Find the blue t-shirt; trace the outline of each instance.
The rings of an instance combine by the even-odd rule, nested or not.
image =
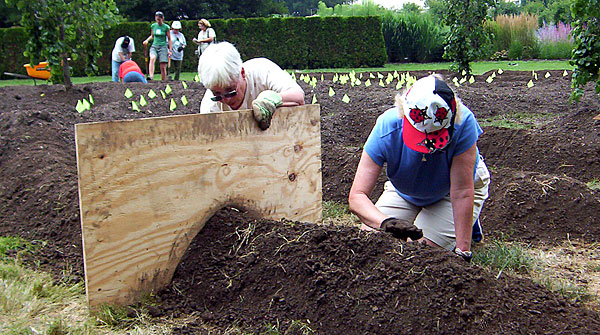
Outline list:
[[[474,145],[483,131],[477,122],[472,112],[461,104],[462,112],[461,123],[453,125],[455,129],[451,140],[443,151],[430,154],[424,154],[408,148],[403,142],[402,133],[403,122],[396,107],[392,108],[378,117],[376,124],[365,144],[364,149],[373,161],[380,166],[387,162],[387,176],[400,196],[409,202],[417,206],[427,206],[439,201],[450,193],[450,168],[453,157],[462,154]],[[478,152],[475,164],[474,177],[479,158]]]

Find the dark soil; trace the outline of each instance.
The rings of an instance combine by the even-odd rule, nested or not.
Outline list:
[[[244,331],[257,333],[274,324],[282,334],[302,334],[308,327],[319,334],[409,334],[600,334],[600,315],[575,302],[567,300],[526,279],[492,273],[468,264],[444,251],[416,244],[405,244],[383,234],[364,234],[355,227],[338,227],[286,221],[276,222],[253,217],[242,210],[225,208],[217,213],[196,237],[178,268],[170,286],[157,294],[159,305],[151,310],[154,316],[180,317],[198,315],[196,321],[175,329],[176,333],[202,333],[202,322],[222,330],[235,325]],[[599,113],[599,104],[591,86],[579,104],[569,104],[570,77],[562,77],[562,71],[551,71],[549,79],[540,75],[532,89],[525,86],[533,74],[509,71],[497,76],[491,84],[485,82],[487,75],[475,76],[476,83],[455,88],[458,94],[480,121],[504,119],[529,126],[519,130],[486,125],[478,145],[491,172],[490,196],[481,214],[488,239],[500,238],[533,244],[556,245],[567,239],[600,243],[600,192],[590,190],[585,183],[600,179],[600,123],[591,119]],[[0,88],[0,236],[15,235],[40,244],[42,250],[28,263],[62,278],[66,269],[73,281],[84,279],[74,137],[74,123],[196,113],[204,90],[198,83],[189,83],[185,90],[179,82],[169,82],[179,108],[169,112],[169,101],[157,96],[138,112],[132,110],[123,85],[111,82],[77,85],[70,91],[61,86],[24,86]],[[393,106],[395,89],[389,88],[331,84],[332,74],[325,74],[325,81],[319,81],[315,89],[302,82],[308,104],[316,93],[322,117],[323,200],[345,203],[363,145],[378,115]],[[128,84],[135,98],[152,88],[158,93],[166,83]],[[91,111],[75,112],[76,101],[91,95],[95,101]],[[386,176],[382,175],[372,197],[377,199]],[[179,100],[184,93],[190,103],[183,107]],[[348,105],[340,100],[345,92],[351,99]],[[327,95],[330,86],[337,92],[333,98]],[[419,78],[427,73],[410,73]],[[453,77],[445,72],[448,82]]]

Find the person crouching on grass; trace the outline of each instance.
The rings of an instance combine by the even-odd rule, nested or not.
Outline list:
[[[221,42],[210,45],[202,54],[199,61],[198,72],[200,80],[207,89],[202,99],[200,112],[205,113],[246,109],[252,109],[254,117],[262,130],[266,130],[270,125],[273,114],[278,106],[295,106],[304,104],[304,93],[302,89],[289,74],[273,62],[265,58],[256,58],[248,60],[242,63],[241,57],[237,49],[230,42]]]
[[[396,106],[380,115],[365,144],[349,195],[350,210],[358,216],[362,222],[361,229],[372,231],[377,230],[392,233],[396,238],[416,240],[422,239],[429,245],[442,247],[470,261],[472,241],[480,241],[483,237],[478,218],[484,202],[488,198],[489,172],[477,147],[477,139],[483,132],[471,111],[458,99],[450,88],[439,76],[433,75],[418,80],[404,94],[396,96]],[[369,196],[374,188],[384,164],[386,162],[388,180],[385,184],[383,193],[374,205]]]

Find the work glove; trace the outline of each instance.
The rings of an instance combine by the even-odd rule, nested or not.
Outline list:
[[[470,263],[472,258],[472,252],[470,251],[463,251],[457,247],[456,246],[453,250],[454,253],[462,258],[468,263]]]
[[[271,90],[267,90],[260,93],[256,99],[252,103],[253,111],[253,115],[259,126],[262,130],[266,130],[270,126],[272,117],[274,113],[276,108],[282,104],[282,98],[280,94]]]
[[[422,230],[417,227],[413,224],[407,221],[398,219],[396,218],[390,217],[381,222],[381,229],[392,234],[396,238],[406,241],[408,237],[415,241],[423,237]]]

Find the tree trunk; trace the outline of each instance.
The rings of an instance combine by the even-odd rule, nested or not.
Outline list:
[[[72,88],[72,83],[70,78],[69,65],[67,54],[64,50],[61,55],[62,61],[62,66],[64,81],[65,87],[68,89]],[[65,37],[64,36],[64,23],[61,23],[60,28],[60,40],[64,42]]]

